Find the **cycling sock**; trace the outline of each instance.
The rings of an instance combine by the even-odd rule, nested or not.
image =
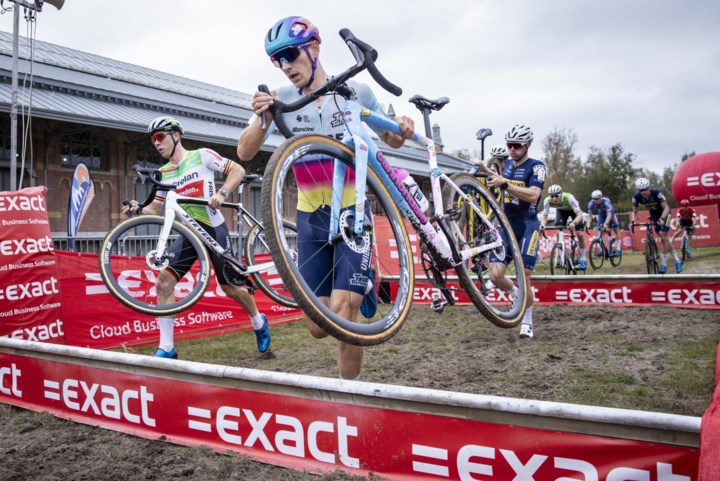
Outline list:
[[[162,317],[158,317],[157,320],[160,333],[159,347],[164,350],[168,352],[173,349],[174,345],[173,336],[173,327],[175,319],[173,318]]]
[[[341,380],[345,380],[358,381],[360,380],[361,376],[359,373],[357,376],[351,379],[346,379],[341,376],[343,375],[339,375],[339,377]]]
[[[531,326],[533,325],[532,316],[532,307],[528,308],[527,308],[522,321],[522,324],[527,324]]]
[[[666,265],[667,263],[668,254],[663,253],[661,257],[662,259],[662,265]]]
[[[262,328],[264,324],[264,319],[259,311],[255,316],[251,317],[251,322],[254,330],[257,330]]]
[[[673,248],[672,253],[672,255],[675,261],[676,262],[680,262],[680,260],[675,250]]]
[[[580,249],[579,248],[580,258],[581,260],[585,260],[586,258],[586,249],[584,248]]]

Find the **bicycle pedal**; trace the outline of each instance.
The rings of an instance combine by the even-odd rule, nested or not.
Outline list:
[[[435,296],[432,300],[431,305],[431,309],[435,312],[439,314],[443,313],[444,307],[449,303],[439,297]]]

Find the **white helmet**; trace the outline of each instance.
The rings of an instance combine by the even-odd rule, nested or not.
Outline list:
[[[636,188],[639,190],[649,188],[650,184],[649,180],[648,179],[643,177],[636,180]]]
[[[533,140],[533,133],[531,129],[527,126],[523,124],[515,124],[505,135],[505,141],[508,142],[527,143]]]
[[[561,186],[556,184],[549,186],[548,193],[551,195],[555,195],[562,194],[563,190]]]
[[[509,157],[509,152],[505,145],[496,145],[490,150],[490,154],[491,156],[502,157]]]
[[[594,190],[591,194],[591,198],[594,199],[598,199],[602,198],[602,192],[599,190]]]
[[[169,132],[176,131],[182,134],[184,133],[184,130],[179,122],[175,119],[171,117],[167,116],[161,116],[152,120],[148,126],[147,130],[148,134],[153,134],[157,132]]]

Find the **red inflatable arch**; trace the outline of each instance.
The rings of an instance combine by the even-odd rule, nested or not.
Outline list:
[[[688,159],[680,165],[672,180],[672,191],[677,204],[683,199],[688,199],[692,206],[707,205],[717,205],[720,210],[720,152],[711,152],[696,155]]]

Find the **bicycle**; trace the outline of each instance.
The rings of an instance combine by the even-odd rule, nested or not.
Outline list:
[[[576,275],[579,269],[580,255],[577,240],[574,229],[566,229],[570,232],[569,239],[569,247],[566,245],[564,227],[546,227],[542,232],[543,237],[547,239],[545,231],[550,230],[558,230],[558,239],[551,249],[550,260],[549,259],[551,275],[560,274],[560,269],[567,275]]]
[[[655,241],[653,234],[655,224],[652,222],[646,222],[644,223],[635,223],[631,225],[631,230],[634,234],[634,227],[638,226],[646,228],[646,237],[644,241],[644,252],[648,274],[659,274],[659,263],[660,259],[659,250]]]
[[[684,231],[681,240],[681,244],[680,248],[682,257],[681,259],[683,263],[688,259],[692,258],[691,245],[691,237],[695,231],[695,227],[693,226],[690,227],[686,226],[680,226]]]
[[[217,253],[223,261],[223,272],[229,283],[236,286],[246,286],[251,293],[258,287],[273,301],[289,307],[298,306],[282,285],[262,276],[275,268],[272,262],[257,262],[259,255],[270,252],[264,239],[264,230],[260,222],[245,209],[242,203],[223,202],[222,207],[236,209],[238,213],[239,251],[243,250],[242,234],[245,221],[251,225],[244,248],[247,265],[236,259],[231,246],[222,246],[213,238],[182,208],[181,204],[208,205],[208,200],[181,196],[176,193],[174,185],[161,183],[161,172],[153,168],[145,168],[137,165],[133,168],[143,183],[149,180],[153,184],[147,198],[140,204],[143,208],[152,202],[158,190],[167,190],[164,215],[139,215],[128,218],[109,231],[102,242],[99,259],[99,270],[104,283],[112,295],[124,305],[138,312],[159,316],[170,316],[186,310],[200,300],[209,285],[212,264],[205,246]],[[199,272],[195,278],[187,276],[179,281],[175,289],[176,301],[168,304],[158,304],[155,289],[157,274],[168,267],[171,261],[168,246],[174,242],[179,242],[184,239],[188,243],[186,248],[194,251],[199,261]],[[297,230],[294,222],[284,219],[282,224],[285,235],[291,236],[296,235]],[[257,178],[257,175],[246,175],[241,182],[242,186]]]
[[[434,141],[416,133],[411,140],[426,149],[431,180],[433,215],[426,214],[422,206],[426,200],[420,189],[408,190],[396,169],[390,165],[359,121],[398,133],[399,125],[356,103],[352,90],[344,83],[366,69],[375,81],[391,93],[399,96],[403,91],[384,78],[375,65],[378,52],[345,29],[339,33],[355,57],[356,64],[292,104],[284,104],[276,99],[271,110],[278,129],[287,139],[275,152],[266,167],[262,190],[264,222],[268,232],[268,242],[277,268],[286,286],[307,316],[332,336],[342,341],[357,345],[375,345],[386,341],[397,333],[405,321],[412,305],[415,275],[409,236],[403,217],[407,219],[419,238],[423,266],[429,279],[445,299],[432,307],[438,308],[456,303],[452,291],[447,285],[448,271],[455,270],[460,286],[489,321],[501,327],[510,328],[519,324],[524,314],[528,290],[524,272],[517,277],[518,295],[512,302],[490,303],[480,264],[483,254],[493,249],[501,259],[508,253],[518,266],[522,261],[511,227],[500,206],[475,177],[467,173],[457,174],[452,180],[438,169]],[[368,322],[354,322],[332,311],[307,284],[282,233],[282,219],[294,216],[293,189],[299,178],[306,186],[330,183],[327,179],[317,179],[312,168],[321,158],[332,165],[332,198],[323,199],[330,210],[327,243],[334,245],[342,242],[357,253],[373,252],[379,269],[375,269],[379,276],[393,276],[394,303],[385,303]],[[282,113],[296,110],[330,93],[343,117],[345,132],[342,141],[322,135],[305,134],[294,137],[282,120]],[[474,235],[471,239],[459,227],[461,217],[472,211],[476,218]],[[374,236],[375,226],[383,216],[387,221],[387,230]],[[479,209],[479,200],[486,202],[494,212],[491,219]],[[370,212],[365,211],[365,200],[370,201]],[[309,212],[317,212],[319,206],[313,205]],[[336,275],[335,267],[326,276]],[[259,90],[268,91],[262,84]]]
[[[608,232],[603,225],[600,230],[598,237],[590,243],[589,254],[590,263],[594,270],[599,270],[603,265],[607,258],[614,267],[618,267],[621,263],[622,259],[622,247],[619,239],[614,238],[609,231]],[[604,240],[603,236],[606,232],[608,236],[607,245]],[[617,251],[620,255],[615,255]]]

